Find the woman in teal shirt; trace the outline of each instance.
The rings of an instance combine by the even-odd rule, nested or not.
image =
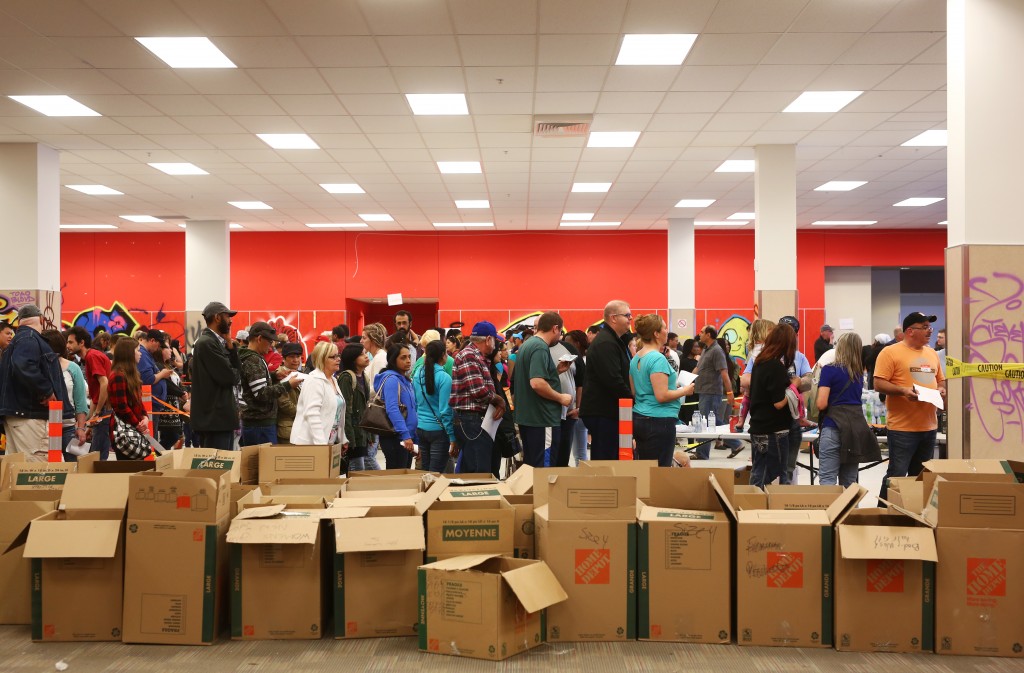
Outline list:
[[[675,440],[675,429],[682,398],[694,392],[694,384],[681,388],[677,387],[676,375],[667,359],[661,352],[668,339],[667,324],[656,314],[638,316],[635,322],[635,329],[641,341],[641,347],[630,363],[630,384],[634,395],[633,432],[639,459],[657,459],[660,467],[671,467]]]

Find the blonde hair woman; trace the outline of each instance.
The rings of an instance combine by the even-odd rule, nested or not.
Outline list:
[[[344,428],[345,422],[345,402],[335,376],[340,367],[340,356],[336,345],[331,342],[320,342],[314,348],[311,359],[314,368],[302,384],[296,407],[296,413],[290,436],[290,443],[294,445],[323,445],[339,443],[346,447],[348,443]]]

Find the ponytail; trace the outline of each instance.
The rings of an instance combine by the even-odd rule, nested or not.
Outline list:
[[[435,377],[434,366],[440,363],[446,355],[446,348],[444,342],[438,340],[430,342],[426,345],[425,350],[424,372],[426,392],[431,395],[435,393]]]

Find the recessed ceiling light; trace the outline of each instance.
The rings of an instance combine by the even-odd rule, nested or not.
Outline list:
[[[681,65],[691,49],[697,37],[697,34],[625,34],[616,61],[615,65]]]
[[[242,229],[244,228],[241,224],[237,223],[229,223],[229,229]]]
[[[829,181],[815,188],[814,191],[850,191],[866,184],[866,181]]]
[[[564,221],[590,221],[594,217],[594,213],[563,213],[561,220]]]
[[[829,220],[813,221],[811,226],[868,226],[876,224],[878,221],[849,221],[837,220],[831,221]]]
[[[627,132],[590,132],[588,140],[587,147],[594,148],[630,148],[634,147],[640,135],[640,131],[629,131]]]
[[[103,185],[64,185],[67,187],[85,194],[92,195],[123,195],[123,192],[118,191]]]
[[[597,183],[585,182],[576,182],[572,184],[571,192],[578,193],[601,193],[608,192],[612,183],[608,182]]]
[[[385,213],[371,214],[359,214],[358,216],[362,219],[367,222],[392,222],[394,221],[391,215]]]
[[[271,147],[275,149],[319,149],[319,146],[315,143],[311,137],[304,133],[289,133],[285,134],[255,134],[262,140]]]
[[[902,146],[948,146],[948,131],[939,129],[925,131],[903,143]]]
[[[60,224],[58,228],[68,230],[101,230],[118,229],[117,226],[110,224]]]
[[[321,183],[320,186],[328,192],[334,194],[364,194],[365,192],[358,184],[352,183]]]
[[[453,223],[433,223],[434,228],[493,228],[493,223],[489,222],[472,223],[458,222]]]
[[[321,228],[325,229],[332,228],[367,228],[370,226],[365,223],[307,223],[305,226],[316,229]]]
[[[727,217],[728,220],[751,220],[755,219],[756,215],[754,212],[737,212]]]
[[[742,226],[750,223],[746,221],[727,220],[723,221],[694,221],[695,226]]]
[[[405,94],[414,115],[469,115],[465,94]]]
[[[169,175],[207,175],[208,172],[191,163],[185,162],[158,162],[154,163],[149,163],[148,165]]]
[[[11,95],[10,98],[47,116],[62,117],[101,116],[99,113],[65,95]]]
[[[716,199],[682,199],[674,206],[677,208],[705,208],[715,203]]]
[[[839,111],[863,93],[863,91],[808,91],[801,94],[782,111],[787,112],[834,112]]]
[[[230,201],[229,204],[237,208],[245,210],[269,210],[273,208],[262,201]]]
[[[187,227],[188,226],[184,223],[180,223],[177,225],[179,228],[186,229]]]
[[[135,37],[137,41],[172,68],[235,68],[238,67],[206,37]]]
[[[152,216],[144,215],[121,215],[120,218],[135,223],[160,223],[165,221],[163,220]]]
[[[733,159],[724,161],[719,167],[714,170],[718,173],[727,173],[731,172],[742,173],[751,173],[755,172],[755,160],[743,160]]]
[[[621,222],[599,222],[561,222],[558,227],[565,228],[601,227],[617,227],[621,225]]]
[[[945,220],[937,223],[938,225],[943,226],[948,226],[948,221],[946,221]]]
[[[460,209],[485,209],[490,208],[489,200],[484,199],[482,200],[456,200],[455,203],[456,207]]]
[[[941,197],[912,197],[894,204],[895,207],[917,207],[931,205],[946,200]]]
[[[437,161],[437,165],[441,173],[446,174],[477,174],[482,172],[481,166],[480,162],[474,161]]]

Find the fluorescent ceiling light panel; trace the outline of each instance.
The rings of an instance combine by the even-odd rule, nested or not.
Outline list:
[[[118,229],[117,226],[110,224],[60,224],[58,228],[68,230],[101,230]]]
[[[477,174],[482,173],[481,164],[477,161],[437,161],[437,166],[441,173],[446,174]]]
[[[918,207],[930,205],[946,200],[941,197],[912,197],[894,204],[895,207]]]
[[[152,216],[144,215],[121,215],[120,218],[135,223],[160,223],[165,221],[163,220]]]
[[[628,131],[626,132],[590,132],[588,140],[587,147],[594,148],[630,148],[634,147],[640,135],[639,131]]]
[[[177,225],[179,228],[186,229],[187,225],[184,223],[180,223]]]
[[[307,223],[305,227],[317,229],[320,228],[326,229],[331,228],[367,228],[370,226],[365,223]]]
[[[373,214],[367,213],[369,214],[359,214],[358,216],[366,222],[393,222],[394,220],[390,214],[382,213]]]
[[[460,209],[485,209],[490,208],[489,200],[484,199],[482,200],[455,200],[456,207]]]
[[[255,134],[262,140],[271,147],[275,149],[319,149],[319,146],[315,143],[311,137],[304,133],[289,133],[285,134]]]
[[[236,68],[235,64],[225,55],[206,37],[135,37],[137,41],[172,68]]]
[[[191,163],[183,162],[159,162],[155,163],[149,163],[148,165],[169,175],[206,175],[209,173]]]
[[[715,173],[751,173],[755,172],[755,160],[743,160],[734,159],[724,161],[719,167],[715,169]]]
[[[85,194],[92,195],[123,195],[123,192],[118,191],[103,185],[88,184],[86,185],[64,185],[67,187]]]
[[[625,34],[616,61],[615,65],[672,65],[677,66],[683,63],[697,38],[697,34]]]
[[[414,115],[469,115],[465,94],[405,94]]]
[[[737,212],[727,217],[728,220],[747,220],[747,221],[755,219],[755,213],[751,212]]]
[[[829,220],[813,221],[811,226],[868,226],[876,224],[878,221],[851,221],[837,220],[831,221]]]
[[[948,142],[948,130],[935,129],[922,132],[918,135],[903,143],[902,146],[947,146]]]
[[[948,221],[949,220],[945,221],[938,222],[938,225],[943,226],[948,226]]]
[[[578,193],[604,193],[609,191],[612,183],[608,182],[601,183],[581,182],[576,182],[572,184],[571,192]]]
[[[99,113],[65,95],[11,95],[10,98],[47,116],[56,117],[78,117],[101,116]]]
[[[814,191],[850,191],[866,184],[866,181],[829,181],[815,188]]]
[[[272,207],[261,201],[230,201],[229,204],[237,208],[245,210],[271,210]]]
[[[364,194],[365,192],[357,183],[321,183],[320,186],[328,192],[334,194]]]
[[[840,110],[862,94],[862,91],[806,91],[799,96],[782,111],[787,112],[835,112]]]
[[[433,223],[434,228],[491,228],[494,226],[492,222],[468,223],[463,223],[458,222],[454,223]]]
[[[601,227],[617,227],[621,225],[621,222],[561,222],[558,227],[565,228]]]
[[[742,226],[749,223],[746,221],[725,220],[727,221],[694,221],[695,226]]]
[[[713,199],[682,199],[674,206],[677,208],[705,208],[713,204],[717,200]]]
[[[244,228],[241,224],[237,223],[229,223],[229,229],[242,229]]]
[[[563,213],[560,221],[590,221],[594,217],[594,213]]]

